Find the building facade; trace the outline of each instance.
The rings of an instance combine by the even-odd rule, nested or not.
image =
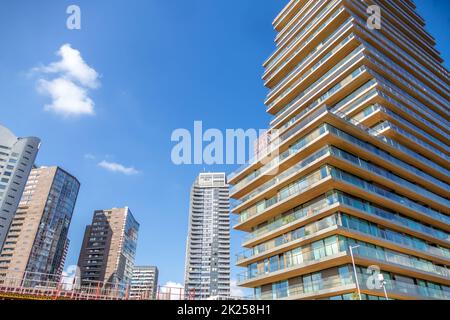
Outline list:
[[[5,127],[0,125],[0,250],[2,249],[6,236],[20,200],[24,188],[38,152],[40,145],[40,139],[35,137],[23,138],[16,137],[10,130]]]
[[[186,251],[185,276],[185,290],[196,299],[207,299],[211,297],[228,297],[230,293],[230,234],[229,189],[224,173],[201,173],[196,180],[191,189],[189,226]]]
[[[128,207],[123,208],[115,208],[107,210],[99,210],[95,211],[91,225],[87,226],[86,228],[78,263],[82,285],[97,285],[101,283],[104,285],[117,285],[123,288],[127,287],[131,282],[134,265],[139,227],[139,223],[135,219]]]
[[[68,242],[68,233],[80,186],[79,182],[75,177],[58,167],[40,167],[32,170],[30,174],[17,210],[6,238],[5,243],[0,255],[0,278],[5,277],[19,279],[24,279],[24,283],[33,286],[46,281],[57,281],[63,270]]]
[[[133,269],[131,284],[130,289],[130,299],[143,300],[155,300],[158,288],[158,278],[159,272],[157,267],[153,266],[135,266]]]
[[[274,21],[277,48],[265,63],[264,81],[269,90],[266,102],[267,112],[273,115],[269,130],[271,140],[264,155],[228,177],[231,197],[239,201],[232,211],[240,217],[235,229],[246,232],[243,245],[245,250],[237,256],[237,264],[246,270],[239,277],[238,285],[253,289],[256,299],[387,299],[429,299],[450,299],[450,276],[448,270],[450,262],[450,197],[449,127],[450,107],[449,74],[435,46],[436,42],[425,30],[425,22],[418,14],[412,0],[291,0]],[[374,27],[373,18],[381,18],[381,28]],[[374,15],[379,8],[382,16]]]

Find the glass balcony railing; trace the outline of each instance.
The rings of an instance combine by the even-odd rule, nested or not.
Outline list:
[[[352,283],[354,286],[354,290],[356,293],[356,282],[353,274],[338,275],[315,280],[302,281],[298,284],[285,286],[283,289],[277,289],[262,293],[254,296],[253,299],[260,300],[293,299],[298,298],[312,296],[321,291],[333,291],[333,289],[339,290],[345,287],[351,287]],[[426,286],[421,286],[391,279],[387,279],[385,284],[387,297],[394,296],[404,296],[418,298],[445,300],[450,300],[450,291]],[[377,293],[384,297],[383,288],[368,287],[368,274],[361,273],[357,273],[358,282],[361,290]]]
[[[365,91],[369,88],[376,85],[377,83],[376,79],[372,79],[365,84],[357,89],[349,95],[339,102],[330,108],[332,112],[339,111],[347,114],[353,111],[359,105],[365,101],[377,95],[378,91],[375,89],[373,89],[363,95],[359,98],[348,105],[347,104]]]
[[[294,0],[296,1],[291,1],[292,4],[290,9],[284,12],[277,20],[281,21],[285,19],[285,18],[291,11],[294,6],[302,0]],[[309,6],[312,2],[312,0],[310,0],[302,7],[299,13],[299,14],[296,15],[296,17],[298,16],[305,11],[305,8],[309,7]]]
[[[381,111],[386,114],[393,118],[405,126],[409,128],[413,131],[418,133],[434,143],[445,149],[450,151],[450,148],[444,143],[438,139],[434,137],[418,127],[414,125],[392,111],[378,104],[374,104],[365,109],[363,112],[353,117],[354,120],[360,121],[365,118],[378,111]],[[438,151],[443,155],[445,154]],[[414,116],[417,118],[417,115]]]
[[[306,282],[302,282],[298,284],[287,286],[283,289],[273,289],[269,292],[265,292],[253,297],[253,299],[260,300],[272,300],[292,298],[298,298],[302,296],[307,296],[316,294],[323,290],[327,290],[332,291],[332,289],[336,289],[353,284],[355,283],[351,274],[346,276],[333,276],[317,280],[310,280]]]
[[[346,114],[339,112],[335,112],[335,114],[343,119],[357,127],[358,127],[374,137],[375,137],[387,144],[397,149],[402,152],[407,154],[413,158],[419,160],[424,163],[428,166],[433,168],[441,172],[445,172],[449,176],[449,171],[436,163],[404,146],[396,141],[385,136],[380,133],[384,128],[379,126],[376,128],[368,128],[352,118],[348,117]]]
[[[358,241],[354,244],[354,240],[349,242],[347,238],[344,242],[349,245],[359,245],[358,247],[354,247],[353,253],[356,257],[360,257],[380,262],[394,264],[420,271],[440,276],[446,278],[450,277],[449,271],[445,268],[434,264],[427,260],[417,258],[412,256],[376,246],[371,245]]]
[[[283,253],[283,257],[273,257],[270,259],[266,259],[262,262],[258,264],[256,263],[251,265],[246,272],[237,275],[238,282],[241,282],[269,275],[275,272],[303,265],[308,262],[319,260],[323,258],[336,255],[346,251],[340,249],[336,236],[325,239],[331,244],[324,245],[324,240],[321,240],[315,243],[321,244],[321,247],[316,250],[309,249],[306,247],[300,247],[290,251]]]
[[[450,201],[443,197],[439,196],[432,192],[398,176],[380,167],[335,147],[331,147],[329,151],[333,156],[346,160],[350,162],[354,165],[358,166],[370,172],[388,179],[403,187],[413,191],[418,194],[422,195],[449,208],[450,208]]]
[[[403,168],[407,169],[413,173],[425,179],[434,183],[447,190],[449,186],[443,182],[406,163],[375,147],[329,125],[326,125],[325,129],[313,132],[310,136],[307,136],[292,147],[280,155],[280,156],[243,179],[231,189],[231,193],[235,192],[256,178],[271,170],[283,160],[295,153],[300,151],[305,145],[326,132],[330,132],[358,146],[363,148],[392,163]],[[296,165],[294,169],[288,169],[287,173],[282,173],[275,178],[269,181],[250,194],[235,202],[234,207],[246,201],[269,188],[294,172],[292,170],[298,170],[324,155],[325,154],[321,154],[316,157],[313,156],[309,157],[302,162]],[[418,191],[419,187],[413,184],[408,183],[408,187]],[[325,108],[324,110],[320,112],[326,112]]]
[[[284,160],[290,156],[298,152],[320,136],[326,132],[323,125],[318,128],[309,134],[295,142],[292,147],[285,151],[265,165],[257,170],[254,171],[241,180],[230,189],[231,194],[237,191],[250,182],[258,177],[263,175],[271,170],[281,163]],[[298,131],[308,124],[321,114],[327,112],[327,108],[322,108],[314,113],[296,126],[295,130]],[[293,133],[288,134],[284,134],[272,144],[267,152],[268,153],[273,150],[290,137]],[[254,159],[250,164],[255,162]]]
[[[450,186],[446,183],[434,177],[403,161],[376,147],[355,137],[350,135],[345,132],[334,127],[330,125],[327,125],[327,130],[341,138],[342,138],[353,144],[357,145],[359,147],[364,149],[389,162],[407,170],[416,175],[424,179],[433,183],[441,188],[445,190],[449,190]],[[425,160],[429,161],[428,159]]]
[[[274,239],[237,254],[237,262],[247,259],[289,243],[299,240],[308,236],[314,234],[319,231],[326,229],[330,227],[339,225],[339,219],[337,213],[321,220],[307,225],[285,234]]]
[[[426,61],[424,65],[430,65],[432,72],[437,72],[447,78],[447,72],[444,67],[435,61],[431,60],[428,54],[424,53],[423,49],[420,48],[394,29],[390,23],[386,23],[384,27],[386,31],[386,33],[391,35],[395,37],[399,43],[401,43],[403,47],[407,47],[410,52],[413,52],[421,58],[421,60]],[[355,15],[355,20],[356,20],[363,25],[366,25],[366,21],[360,18]],[[366,12],[366,7],[357,1],[353,2],[361,7],[362,12]],[[416,59],[412,58],[408,61],[414,61],[418,59]],[[394,42],[390,40],[386,41],[390,43]],[[387,37],[383,37],[383,39],[387,40]],[[375,34],[371,37],[376,36]],[[427,72],[430,73],[430,71]]]
[[[245,235],[243,239],[244,242],[247,242],[258,237],[265,235],[271,232],[281,228],[286,225],[300,220],[306,217],[311,217],[321,213],[330,209],[333,204],[337,202],[337,198],[331,195],[326,197],[324,196],[307,203],[301,206],[295,208],[285,213],[281,216],[273,221],[262,227],[260,227]]]
[[[389,96],[383,92],[379,91],[378,90],[378,94],[384,98],[388,103],[392,104],[397,108],[413,117],[421,122],[426,126],[437,132],[441,135],[447,139],[450,139],[450,135],[448,134],[420,115],[407,108],[396,100],[393,99]],[[440,140],[421,129],[415,126],[415,130],[419,130],[422,135],[426,135],[428,139],[432,140],[436,144],[449,151],[450,149],[447,145]],[[405,124],[410,123],[403,118],[399,116],[389,109],[382,107],[384,112],[387,113],[398,120]],[[369,113],[365,113],[365,110],[352,118],[356,120],[360,121],[369,115]],[[370,110],[367,111],[370,112]]]
[[[383,88],[387,92],[393,95],[396,99],[418,111],[419,114],[424,115],[430,119],[435,123],[445,128],[447,127],[447,124],[442,121],[442,117],[440,116],[431,109],[425,106],[417,100],[401,90],[394,84],[385,78],[381,79],[377,77],[378,82]]]
[[[375,37],[378,42],[384,46],[382,47],[390,51],[390,53],[397,57],[403,57],[407,61],[413,61],[417,60],[409,54],[398,46],[393,42],[389,40],[381,33],[374,34],[372,33],[369,34],[366,30],[360,27],[355,22],[354,26],[358,31],[371,37]],[[432,78],[434,81],[434,85],[438,84],[442,89],[447,90],[441,86],[442,80],[431,72],[425,68],[419,63],[414,64],[414,66],[410,63],[410,67],[415,67],[420,70],[425,77]],[[367,23],[358,17],[354,16],[353,18],[361,25],[365,25]]]
[[[307,263],[318,261],[327,257],[337,257],[343,254],[350,255],[349,247],[352,246],[354,256],[364,258],[373,261],[378,261],[384,263],[392,264],[435,275],[446,278],[450,277],[448,270],[444,267],[434,264],[430,261],[395,251],[352,239],[340,236],[338,241],[336,235],[328,238],[314,242],[308,245],[296,248],[292,250],[285,252],[281,255],[277,255],[249,265],[246,272],[239,274],[237,278],[239,283],[268,276],[276,272],[293,268],[300,268]]]
[[[323,1],[312,0],[308,0],[304,2],[302,8],[296,13],[295,17],[288,20],[290,20],[287,24],[284,30],[278,33],[275,41],[280,48],[283,44],[288,42],[292,36],[296,32],[305,25],[305,21],[311,16],[315,14],[314,10],[317,12],[320,5],[322,5]],[[298,2],[301,0],[297,0],[293,2]]]
[[[352,39],[355,38],[353,34],[346,38],[339,44],[336,46],[312,67],[308,70],[298,79],[288,87],[283,90],[275,100],[268,105],[268,109],[273,106],[285,97],[288,93],[316,70],[323,65],[328,61],[332,59],[331,57],[343,47]],[[269,94],[269,96],[276,91],[272,90]],[[298,72],[300,70],[294,70]]]
[[[419,232],[425,235],[434,237],[441,240],[450,241],[450,234],[442,230],[430,227],[397,213],[388,210],[372,204],[366,201],[346,194],[339,191],[334,195],[333,199],[336,198],[335,202],[338,202],[353,209],[375,217],[384,219],[399,226],[399,227],[408,228],[414,231]]]
[[[289,113],[288,111],[291,107],[303,99],[301,98],[307,97],[310,93],[319,91],[324,86],[323,82],[333,74],[346,69],[349,66],[359,59],[364,56],[363,51],[364,47],[360,46],[355,49],[348,55],[319,78],[286,104],[275,114],[275,118],[279,117],[285,113]],[[284,91],[281,95],[266,107],[271,108],[284,98],[296,85],[302,81],[310,74],[320,66],[320,64],[310,69],[309,72],[302,77],[295,83]],[[329,83],[330,81],[325,82]]]
[[[450,112],[446,109],[440,105],[439,105],[432,100],[427,96],[425,95],[415,87],[411,85],[411,84],[400,77],[398,76],[390,70],[387,69],[385,65],[381,63],[377,60],[371,56],[367,56],[367,59],[380,68],[384,70],[389,73],[392,78],[394,78],[394,81],[402,84],[417,95],[421,97],[422,99],[427,101],[426,103],[429,107],[433,106],[442,111],[445,115],[450,115]],[[382,61],[386,64],[394,68],[395,65],[392,62],[388,61]]]
[[[289,232],[237,254],[237,261],[238,263],[246,259],[250,258],[292,242],[302,239],[328,228],[335,226],[344,227],[351,231],[355,231],[372,236],[417,250],[428,253],[446,259],[450,261],[450,252],[447,248],[431,246],[421,239],[397,232],[387,228],[380,228],[377,224],[342,213],[337,213]],[[368,208],[375,208],[372,206],[366,206],[366,210],[356,209],[360,211],[367,211]],[[339,198],[346,197],[339,193]],[[449,238],[447,233],[446,239]],[[385,214],[389,214],[387,211]]]
[[[425,148],[434,153],[448,162],[450,162],[450,157],[445,154],[436,148],[406,131],[402,129],[388,121],[385,121],[372,128],[374,130],[380,132],[387,129],[390,129],[404,136],[418,144],[424,148]],[[444,172],[448,175],[450,175],[449,171],[444,169]]]
[[[423,195],[450,208],[450,201],[433,193],[390,172],[380,167],[361,159],[335,147],[328,147],[328,146],[321,149],[280,174],[274,178],[268,181],[235,203],[236,206],[241,204],[261,194],[291,175],[302,170],[313,162],[327,155],[331,155],[348,161],[366,170],[388,179],[404,187],[414,191],[419,194]]]
[[[285,48],[278,52],[275,57],[273,57],[271,61],[267,64],[266,68],[268,69],[270,68],[281,59],[282,56],[296,44],[297,44],[302,37],[309,31],[310,31],[315,24],[326,15],[331,8],[335,5],[337,1],[332,1],[317,14],[315,18],[311,21],[303,28],[301,32],[296,35]]]
[[[288,72],[280,82],[269,91],[268,95],[269,97],[279,89],[290,79],[292,75],[300,71],[304,66],[311,58],[316,56],[320,54],[330,44],[327,42],[330,42],[340,34],[347,28],[351,25],[348,21],[345,23],[335,31],[318,45],[301,60],[292,70]],[[350,40],[350,36],[343,41],[345,42],[340,45],[344,44]],[[305,47],[306,43],[301,46]]]
[[[417,203],[409,199],[370,183],[362,179],[339,169],[330,166],[331,170],[331,175],[334,179],[349,183],[353,185],[366,191],[388,199],[419,213],[427,215],[434,219],[441,221],[447,224],[450,224],[450,217],[439,212],[433,209]]]
[[[311,174],[286,187],[279,191],[276,195],[271,198],[267,200],[263,200],[259,202],[255,205],[241,212],[241,214],[239,215],[241,223],[246,221],[260,214],[273,206],[278,203],[292,196],[300,194],[309,188],[316,183],[326,178],[328,174],[325,166],[322,169]]]
[[[387,210],[363,200],[343,193],[339,191],[333,191],[328,194],[282,214],[269,223],[261,227],[256,228],[252,232],[245,235],[243,239],[244,243],[259,237],[266,235],[271,232],[280,229],[285,226],[292,223],[297,222],[307,217],[312,217],[328,210],[333,206],[338,203],[373,216],[377,218],[381,218],[404,228],[408,228],[414,231],[446,241],[450,241],[450,236],[448,233],[438,229],[430,227],[416,221],[394,212]],[[248,250],[242,255],[242,260],[250,256]]]
[[[411,74],[404,69],[395,64],[388,58],[378,50],[374,47],[368,43],[364,41],[362,41],[365,47],[369,49],[371,54],[388,66],[396,71],[409,81],[415,85],[414,87],[407,83],[396,75],[392,75],[398,80],[406,83],[408,87],[423,98],[430,101],[428,97],[426,96],[419,90],[416,88],[421,88],[425,92],[436,100],[443,105],[445,105],[448,103],[443,98],[430,88],[423,83],[418,80]],[[441,110],[445,110],[444,109],[440,107]]]
[[[338,92],[348,84],[356,79],[364,73],[368,69],[363,65],[354,71],[340,82],[334,86],[307,107],[307,109],[312,109],[319,105],[332,96]],[[286,110],[277,115],[275,119],[271,122],[271,126],[274,127],[286,120],[288,117],[292,117],[292,113],[294,109],[306,102],[310,97],[306,96],[307,97],[300,97],[300,100],[291,101],[288,105],[289,106]],[[329,85],[332,80],[332,77],[327,81],[320,83],[315,89],[314,87],[314,92],[318,92],[328,85]],[[353,60],[351,64],[359,59],[364,56],[364,52],[360,52]],[[286,128],[286,124],[283,124],[282,128]],[[292,111],[290,107],[296,106]]]
[[[326,147],[314,153],[298,163],[287,170],[281,173],[274,178],[268,181],[250,193],[240,199],[236,204],[241,204],[259,195],[278,183],[282,181],[286,178],[295,173],[300,172],[304,168],[308,166],[315,161],[325,156],[330,154],[330,150]]]

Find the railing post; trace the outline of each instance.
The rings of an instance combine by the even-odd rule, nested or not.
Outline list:
[[[97,285],[96,291],[96,295],[95,296],[98,301],[100,294],[100,280]]]
[[[126,287],[125,296],[125,300],[128,300],[129,298],[129,284],[127,284]]]

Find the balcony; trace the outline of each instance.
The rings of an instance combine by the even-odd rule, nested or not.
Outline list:
[[[251,299],[260,300],[271,300],[280,299],[284,300],[319,299],[340,294],[350,293],[354,293],[354,299],[358,299],[356,294],[357,290],[356,282],[353,274],[346,276],[333,276],[322,279],[309,281],[306,283],[288,286],[284,290],[280,289],[255,296]],[[416,285],[394,280],[386,280],[386,293],[389,299],[403,299],[407,298],[411,299],[432,300],[450,300],[450,292],[442,289],[436,289],[429,287]],[[374,287],[369,288],[367,285],[367,274],[357,273],[358,281],[361,292],[365,294],[374,295],[385,298],[385,295],[382,287],[378,288]]]
[[[276,256],[277,260],[266,259],[267,263],[264,263],[264,268],[250,268],[245,272],[238,275],[238,286],[244,286],[251,287],[284,279],[294,276],[308,273],[323,269],[325,265],[329,267],[345,264],[345,262],[350,262],[350,255],[349,246],[355,244],[354,240],[343,237],[339,237],[339,241],[313,249],[306,249],[306,247],[300,247],[284,253],[284,258]],[[450,276],[449,271],[445,268],[425,260],[418,259],[412,256],[388,249],[377,247],[357,240],[358,247],[352,250],[357,264],[366,265],[370,265],[376,263],[381,266],[383,270],[392,270],[420,275],[432,281],[434,280],[443,281],[450,284]],[[325,243],[329,240],[337,237],[325,238]]]

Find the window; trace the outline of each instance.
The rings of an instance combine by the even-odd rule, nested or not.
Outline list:
[[[325,251],[327,256],[333,255],[338,253],[339,251],[337,240],[337,238],[335,237],[329,237],[331,238],[327,238],[323,241],[325,241]]]
[[[318,241],[313,243],[312,244],[311,248],[312,247],[314,258],[314,260],[318,260],[326,256],[325,250],[324,246],[323,241]]]
[[[278,299],[288,297],[289,293],[289,288],[288,281],[284,281],[280,282],[273,284],[273,295],[274,299]]]

